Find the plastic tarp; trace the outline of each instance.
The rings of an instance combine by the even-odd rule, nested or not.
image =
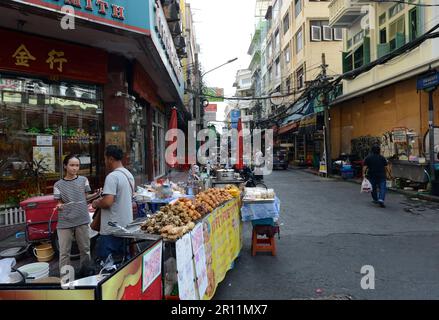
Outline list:
[[[241,213],[242,221],[249,221],[262,219],[273,218],[277,219],[280,214],[280,200],[276,197],[274,202],[266,203],[243,203],[241,209]]]

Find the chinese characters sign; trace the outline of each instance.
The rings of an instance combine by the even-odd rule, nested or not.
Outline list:
[[[4,70],[52,77],[56,80],[65,79],[83,80],[88,82],[103,83],[107,83],[107,56],[106,52],[100,50],[69,44],[59,41],[52,40],[0,29],[0,37],[2,40],[2,50],[0,50],[0,70]]]

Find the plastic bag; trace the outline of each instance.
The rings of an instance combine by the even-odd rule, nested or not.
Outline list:
[[[361,193],[368,193],[372,192],[372,186],[369,180],[365,178],[362,183],[361,188]]]

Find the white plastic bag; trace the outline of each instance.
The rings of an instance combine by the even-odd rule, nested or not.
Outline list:
[[[361,186],[361,193],[368,193],[372,192],[372,186],[369,180],[365,178],[364,179]]]

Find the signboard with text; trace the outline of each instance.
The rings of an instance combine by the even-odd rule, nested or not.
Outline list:
[[[172,35],[169,29],[165,15],[161,6],[160,1],[149,0],[150,4],[151,38],[172,80],[180,97],[181,101],[183,101],[184,89],[183,71],[181,65],[174,43]]]
[[[52,0],[14,0],[14,2],[23,3],[44,8],[50,10],[61,12],[63,6],[68,5],[74,8],[76,17],[98,23],[131,31],[147,34],[150,32],[149,7],[149,1],[139,0]]]
[[[240,110],[236,109],[235,110],[231,110],[231,114],[230,112],[231,118],[232,128],[237,130],[239,118],[241,117],[241,113]]]
[[[428,75],[425,75],[417,79],[417,90],[433,89],[438,86],[439,86],[439,73],[437,72],[435,72]]]
[[[5,70],[9,71],[48,76],[58,79],[72,79],[85,81],[89,82],[91,78],[96,83],[107,83],[107,65],[108,57],[106,52],[98,49],[89,48],[54,40],[47,39],[16,32],[0,29],[0,39],[2,39],[2,48],[0,51],[0,70]]]

